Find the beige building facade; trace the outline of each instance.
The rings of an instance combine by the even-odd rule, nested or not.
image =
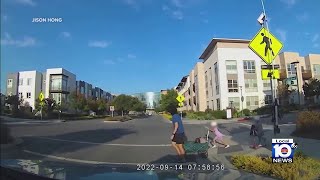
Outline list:
[[[186,78],[183,78],[177,87],[178,92],[186,97],[184,105],[180,110],[206,111],[206,109],[219,110],[225,109],[231,107],[239,109],[237,110],[246,109],[254,110],[259,107],[272,103],[272,96],[270,80],[262,80],[261,70],[262,66],[266,64],[248,47],[250,40],[240,39],[226,39],[214,38],[209,44],[200,57],[203,62],[198,62]],[[280,76],[280,80],[273,80],[273,86],[277,89],[278,84],[287,83],[290,77],[299,77],[288,87],[292,90],[296,90],[290,96],[288,103],[305,104],[302,86],[312,78],[320,79],[320,54],[310,54],[304,57],[300,56],[299,53],[291,52],[281,52],[274,61],[274,65],[279,65]],[[186,84],[184,81],[190,81]]]

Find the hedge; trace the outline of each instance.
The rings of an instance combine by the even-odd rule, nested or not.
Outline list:
[[[258,174],[275,177],[275,178],[295,180],[308,180],[315,179],[320,177],[320,161],[305,156],[300,153],[296,153],[294,157],[293,163],[272,163],[272,157],[264,157],[244,155],[233,155],[231,158],[233,165],[239,169]]]

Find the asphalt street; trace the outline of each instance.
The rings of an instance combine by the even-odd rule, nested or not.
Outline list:
[[[10,125],[11,131],[14,136],[24,140],[20,148],[29,152],[39,153],[43,155],[49,155],[53,156],[88,161],[95,161],[109,163],[131,164],[138,163],[174,163],[176,159],[174,157],[175,153],[174,149],[170,146],[170,138],[172,130],[172,124],[158,116],[150,116],[149,118],[137,119],[126,122],[105,122],[101,120],[88,120],[64,122],[51,124]],[[197,137],[205,136],[206,132],[205,125],[185,124],[185,130],[189,140],[193,140]],[[250,126],[240,126],[238,123],[220,124],[221,133],[228,135],[245,131],[249,131]]]

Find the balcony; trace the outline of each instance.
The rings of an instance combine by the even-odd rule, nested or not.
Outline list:
[[[307,80],[312,78],[312,74],[311,70],[303,70],[301,71],[303,80]]]
[[[285,69],[279,69],[280,76],[280,80],[283,80],[287,78],[287,73]]]

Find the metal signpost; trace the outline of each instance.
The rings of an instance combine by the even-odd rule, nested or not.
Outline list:
[[[110,106],[110,110],[112,114],[112,118],[114,115],[114,106]]]
[[[179,103],[179,105],[178,103],[179,107],[183,107],[183,103],[185,99],[185,97],[183,95],[179,94],[176,98],[176,99]],[[181,120],[182,118],[182,109],[180,113],[181,113]]]
[[[41,92],[40,91],[39,98],[38,96],[40,103],[41,110],[40,108],[41,114],[41,121],[43,118],[43,113],[44,99],[44,94]]]
[[[278,126],[278,106],[279,104],[273,83],[273,79],[278,79],[279,74],[280,73],[275,70],[274,64],[274,60],[281,50],[283,46],[283,44],[272,34],[271,34],[269,30],[267,17],[266,12],[264,6],[263,0],[261,0],[263,11],[263,12],[258,19],[258,21],[262,27],[249,44],[249,48],[261,58],[267,65],[272,65],[267,68],[269,70],[268,75],[269,79],[270,77],[271,89],[271,93],[273,102],[274,110],[274,117],[273,115],[274,123],[274,134],[280,133],[280,130]],[[262,73],[263,75],[263,70]]]

